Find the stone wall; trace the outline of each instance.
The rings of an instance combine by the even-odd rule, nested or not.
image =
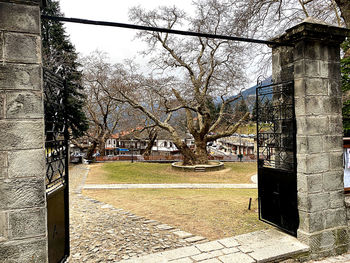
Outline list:
[[[345,196],[345,201],[347,216],[347,222],[349,229],[350,227],[350,195],[348,194],[346,195]]]
[[[44,182],[45,174],[45,165],[43,103],[41,63],[40,14],[40,0],[0,1],[0,129],[1,133],[0,140],[0,262],[47,262],[47,238],[45,186]]]
[[[296,139],[297,145],[297,162],[298,206],[300,221],[298,232],[298,239],[310,246],[310,257],[314,258],[343,253],[349,250],[349,237],[344,199],[342,157],[343,152],[342,110],[340,74],[340,44],[349,33],[346,29],[319,24],[309,21],[298,25],[276,40],[293,44],[295,47],[273,47],[273,78],[278,81],[294,79],[295,87],[295,110],[297,129]]]

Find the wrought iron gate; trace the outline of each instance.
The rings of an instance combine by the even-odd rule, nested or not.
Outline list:
[[[296,126],[294,104],[294,81],[265,85],[259,84],[256,91],[257,133],[258,159],[258,185],[259,207],[259,219],[275,226],[295,236],[299,225],[299,221],[297,205],[297,188],[296,165]]]
[[[65,81],[60,77],[45,68],[43,71],[44,79],[44,95],[45,117],[45,133],[46,139],[45,143],[46,155],[46,185],[47,205],[48,241],[49,263],[64,262],[69,255],[69,217],[68,174],[68,133],[66,119],[66,114],[64,105],[66,101]]]

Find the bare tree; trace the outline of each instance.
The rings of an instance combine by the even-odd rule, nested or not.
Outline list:
[[[264,39],[270,39],[279,35],[285,32],[285,30],[300,23],[308,17],[312,17],[316,19],[333,25],[344,26],[349,26],[349,19],[350,13],[349,8],[350,2],[347,0],[290,0],[286,1],[282,0],[235,0],[235,4],[237,11],[237,16],[248,29],[245,36],[250,37]],[[246,48],[251,51],[247,54],[250,58],[252,68],[256,77],[265,74],[269,77],[271,70],[271,50],[265,46],[259,45],[251,45]]]
[[[325,4],[323,9],[319,8],[320,2],[321,1],[313,0],[298,0],[301,7],[306,17],[310,16],[309,12],[315,13],[316,9],[317,10],[316,15],[311,15],[317,17],[318,17],[321,12],[327,11],[327,13],[331,12],[330,17],[333,18],[333,22],[337,21],[336,22],[339,26],[343,26],[341,25],[345,24],[345,26],[349,28],[350,24],[350,2],[346,0],[333,0],[323,1],[324,5]],[[341,16],[343,18],[343,22],[341,18]]]
[[[113,68],[110,64],[106,62],[107,58],[105,54],[99,51],[96,51],[86,57],[82,58],[81,63],[83,66],[83,82],[86,99],[85,111],[90,124],[87,133],[87,135],[92,143],[92,145],[89,149],[88,154],[88,158],[91,158],[96,148],[102,156],[105,154],[105,144],[107,137],[116,132],[117,126],[120,120],[124,117],[126,105],[116,102],[106,95],[105,90],[111,89],[113,83],[112,76]]]
[[[347,28],[350,28],[350,2],[347,0],[333,0],[335,1],[337,5],[340,10],[341,14],[341,16],[344,20]]]
[[[340,26],[345,26],[349,27],[350,17],[350,4],[348,0],[292,0],[288,1],[278,0],[247,0],[249,1],[237,0],[236,5],[240,11],[240,15],[251,28],[250,33],[265,38],[273,37],[279,33],[281,33],[286,29],[291,27],[303,21],[307,17],[312,17],[329,24],[334,24]]]
[[[121,67],[119,73],[119,79],[114,80],[116,93],[108,93],[111,97],[118,101],[126,102],[143,113],[157,126],[169,132],[176,146],[184,157],[184,164],[188,165],[208,163],[207,143],[234,133],[242,122],[249,117],[249,113],[245,114],[241,120],[228,126],[219,132],[227,105],[238,99],[239,96],[234,96],[245,79],[241,67],[243,47],[238,44],[230,41],[201,38],[183,38],[165,33],[149,32],[143,31],[138,36],[148,43],[149,48],[145,53],[154,55],[151,60],[151,65],[154,70],[154,74],[161,73],[167,78],[147,77],[140,78],[139,74]],[[155,27],[163,27],[171,29],[182,23],[188,25],[189,30],[217,34],[242,35],[246,28],[242,27],[241,21],[235,18],[235,7],[232,1],[205,0],[194,3],[197,11],[194,17],[187,16],[185,12],[175,7],[161,7],[155,10],[147,11],[139,7],[131,9],[129,18],[138,24]],[[186,129],[193,135],[195,142],[195,151],[189,148],[182,139],[181,133],[187,132],[178,128],[170,121],[182,111],[185,115]],[[217,115],[209,109],[208,100],[220,98],[221,107]],[[150,105],[157,105],[159,111],[152,111]]]
[[[176,78],[171,88],[171,93],[161,99],[167,116],[162,119],[151,114],[138,100],[121,90],[120,93],[124,101],[143,112],[160,127],[170,132],[176,145],[185,157],[184,164],[207,163],[206,143],[210,141],[233,134],[238,126],[248,115],[244,115],[243,119],[221,131],[217,128],[222,125],[226,106],[238,98],[227,95],[233,93],[232,89],[242,80],[241,64],[242,46],[232,42],[197,38],[182,39],[165,33],[149,32],[141,32],[138,36],[144,39],[149,45],[149,49],[144,54],[156,54],[151,61],[153,68],[164,74],[172,74],[183,77],[182,79]],[[147,11],[139,7],[131,8],[130,17],[135,23],[153,27],[162,27],[173,29],[178,25],[185,24],[189,26],[189,30],[193,31],[240,36],[269,38],[302,21],[306,17],[311,16],[329,23],[344,24],[340,17],[346,19],[348,10],[346,6],[348,1],[322,0],[296,0],[292,1],[272,0],[225,1],[211,0],[203,0],[195,2],[196,12],[195,17],[190,17],[184,12],[174,7],[161,7],[156,10]],[[176,129],[169,123],[173,114],[181,109],[185,111],[187,129],[193,136],[195,140],[196,151],[192,152],[180,140]],[[212,114],[206,102],[216,96],[222,99],[219,113]],[[169,106],[168,101],[173,101],[173,107]],[[161,52],[156,48],[161,47]]]

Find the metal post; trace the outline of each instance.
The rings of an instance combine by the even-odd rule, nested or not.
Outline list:
[[[70,256],[70,230],[69,209],[69,155],[70,157],[69,148],[69,139],[70,139],[68,127],[69,123],[68,122],[68,115],[66,107],[67,103],[68,104],[67,100],[68,96],[68,91],[67,82],[65,78],[64,80],[64,136],[65,158],[65,178],[64,199],[64,203],[65,211],[64,209],[66,223],[65,221],[65,254],[67,258]]]
[[[241,138],[241,134],[239,134],[239,154],[241,154],[241,144],[242,146]]]
[[[131,163],[133,163],[133,139],[131,139]]]

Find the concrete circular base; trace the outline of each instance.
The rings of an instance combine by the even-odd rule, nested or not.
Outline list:
[[[187,172],[201,172],[212,171],[216,171],[220,170],[224,168],[224,163],[222,162],[214,161],[210,161],[209,164],[203,164],[188,166],[187,164],[186,166],[179,162],[172,163],[172,168],[176,170],[179,170]]]

